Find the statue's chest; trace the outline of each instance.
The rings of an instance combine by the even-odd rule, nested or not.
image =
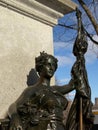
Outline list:
[[[42,87],[44,88],[42,89],[37,92],[36,93],[36,98],[40,106],[40,107],[47,108],[54,108],[58,107],[62,109],[64,109],[65,103],[66,105],[66,100],[64,96],[55,90],[54,90],[51,88],[46,88]]]
[[[66,100],[64,96],[59,93],[55,90],[54,90],[51,88],[42,87],[42,88],[36,91],[35,92],[34,94],[27,98],[27,99],[24,104],[19,105],[18,108],[19,113],[21,113],[23,115],[30,115],[39,111],[40,113],[40,111],[42,112],[44,110],[49,112],[49,114],[52,110],[52,113],[55,109],[57,111],[62,110],[63,112],[66,102]]]

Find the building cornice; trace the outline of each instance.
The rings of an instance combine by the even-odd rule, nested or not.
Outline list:
[[[77,5],[73,4],[73,2],[68,5],[65,6],[64,2],[63,4],[64,0],[58,0],[54,0],[56,3],[55,6],[54,6],[50,5],[54,3],[45,2],[46,0],[43,1],[44,0],[42,0],[44,3],[44,4],[40,2],[38,1],[40,0],[27,0],[29,1],[23,0],[0,0],[0,5],[1,5],[5,7],[13,10],[17,12],[27,16],[31,18],[35,19],[51,26],[53,26],[57,24],[58,18],[63,17],[64,13],[64,9],[62,8],[65,8],[65,14],[69,12],[68,11],[70,12],[75,10],[76,6]],[[62,6],[61,10],[60,12],[59,5],[60,3]],[[46,5],[49,4],[50,6]],[[65,1],[69,1],[67,0],[65,0]],[[57,2],[55,1],[59,1]],[[49,7],[51,6],[51,8]],[[66,10],[67,8],[67,12]],[[59,8],[56,8],[57,7]]]

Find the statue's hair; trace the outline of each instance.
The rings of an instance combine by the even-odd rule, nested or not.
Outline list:
[[[35,67],[37,72],[40,73],[43,66],[49,58],[52,58],[54,60],[55,66],[55,71],[57,68],[57,63],[58,61],[56,57],[55,59],[55,57],[51,55],[46,53],[43,51],[44,52],[40,52],[40,56],[36,57],[35,60]]]

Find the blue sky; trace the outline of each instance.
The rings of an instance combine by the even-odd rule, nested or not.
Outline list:
[[[58,68],[55,74],[56,79],[58,84],[62,85],[63,84],[67,84],[71,78],[70,74],[71,68],[75,61],[75,58],[72,52],[73,44],[75,39],[73,39],[76,35],[76,31],[69,29],[64,28],[59,26],[55,26],[53,31],[54,33],[54,55],[57,57],[58,61]],[[92,100],[93,104],[95,101],[95,97],[98,97],[98,64],[98,46],[94,45],[88,38],[88,44],[89,44],[87,53],[85,54],[86,64],[86,68],[87,70],[89,83],[91,87],[92,93]],[[77,22],[75,15],[72,14],[64,16],[61,20],[60,18],[59,23],[66,23],[68,25],[72,25],[72,24]],[[68,96],[69,99],[73,99],[75,91],[72,91]],[[94,31],[93,27],[91,26],[89,26],[88,31]],[[98,36],[96,35],[95,34],[93,38],[97,41],[98,41]]]

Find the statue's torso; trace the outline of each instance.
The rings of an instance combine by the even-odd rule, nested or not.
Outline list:
[[[24,125],[28,124],[26,123],[31,123],[32,125],[36,125],[39,121],[40,120],[57,120],[61,122],[62,122],[63,118],[63,111],[66,106],[67,102],[67,101],[63,95],[56,90],[50,87],[48,89],[47,87],[43,85],[44,86],[39,87],[39,89],[31,88],[36,90],[35,91],[35,92],[31,94],[31,95],[27,97],[26,101],[22,104],[19,105],[17,109],[20,116]]]

